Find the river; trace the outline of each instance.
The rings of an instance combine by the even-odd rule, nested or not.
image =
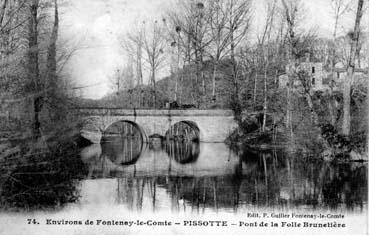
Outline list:
[[[366,225],[368,195],[367,174],[367,163],[337,163],[306,159],[279,151],[260,151],[245,149],[237,153],[222,143],[207,143],[172,141],[166,145],[159,139],[155,139],[148,145],[134,137],[130,138],[111,137],[106,139],[100,144],[91,145],[81,149],[79,156],[83,164],[82,178],[74,179],[72,174],[67,186],[57,190],[53,187],[53,198],[49,194],[44,206],[45,195],[38,190],[29,191],[28,185],[34,174],[27,175],[25,182],[18,184],[16,192],[20,194],[28,192],[29,197],[8,197],[8,204],[14,203],[14,207],[10,206],[0,213],[1,223],[15,226],[0,228],[0,234],[28,234],[24,231],[35,231],[42,228],[41,234],[103,234],[135,234],[146,231],[144,227],[126,228],[115,226],[107,233],[106,227],[92,226],[87,228],[83,225],[74,226],[66,225],[61,227],[46,224],[47,219],[56,220],[94,220],[145,219],[176,220],[201,218],[202,219],[218,218],[234,220],[237,225],[241,220],[252,221],[254,214],[257,220],[262,219],[263,213],[267,213],[265,220],[274,219],[281,223],[284,215],[291,218],[292,213],[298,214],[325,215],[324,221],[341,223],[346,223],[355,234],[361,234]],[[219,234],[229,231],[222,228],[216,232],[206,227],[196,230],[192,227],[187,230],[178,229],[183,232],[200,231],[204,233]],[[36,218],[39,225],[27,225],[27,219]],[[332,234],[345,234],[345,230],[328,230]],[[157,230],[164,234],[170,234],[177,229],[165,230]],[[49,177],[58,177],[64,170],[60,170]],[[242,232],[244,228],[237,226],[238,232]],[[15,184],[6,187],[12,191]],[[37,208],[32,205],[37,198]],[[300,231],[297,227],[289,231]],[[262,234],[258,229],[253,232]],[[336,219],[340,216],[345,219]]]

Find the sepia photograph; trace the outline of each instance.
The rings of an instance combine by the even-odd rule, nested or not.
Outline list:
[[[0,0],[0,235],[131,235],[149,235],[296,234],[369,235],[368,199],[369,109],[369,0]]]

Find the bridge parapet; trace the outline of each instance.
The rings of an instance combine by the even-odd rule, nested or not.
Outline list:
[[[79,108],[79,110],[82,115],[104,116],[104,115],[119,116],[233,116],[232,110],[226,109],[213,109],[209,110],[193,109],[179,110],[181,109],[131,109],[109,108]]]

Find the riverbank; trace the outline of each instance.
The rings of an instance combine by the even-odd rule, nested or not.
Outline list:
[[[299,156],[307,158],[318,158],[327,161],[339,161],[344,162],[357,161],[359,162],[368,161],[368,155],[365,148],[366,138],[365,132],[357,132],[348,137],[342,135],[332,126],[328,124],[316,128],[309,126],[294,132],[287,130],[282,124],[269,126],[262,132],[260,123],[257,119],[247,119],[242,121],[237,129],[227,137],[226,143],[234,150],[238,151],[243,148],[253,149],[259,151],[270,151],[281,150],[295,154],[299,154]]]
[[[0,205],[2,209],[9,210],[27,210],[41,208],[54,208],[78,200],[79,196],[76,190],[78,180],[84,178],[87,173],[86,167],[79,156],[80,146],[78,145],[76,135],[61,135],[46,142],[42,139],[19,142],[17,144],[9,142],[1,145],[2,150],[0,153],[0,176],[1,180],[0,189]]]

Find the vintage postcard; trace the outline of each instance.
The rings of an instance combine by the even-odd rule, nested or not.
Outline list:
[[[297,234],[368,235],[369,61],[369,2],[365,0],[0,0],[0,235],[37,234],[87,234],[200,234]]]

